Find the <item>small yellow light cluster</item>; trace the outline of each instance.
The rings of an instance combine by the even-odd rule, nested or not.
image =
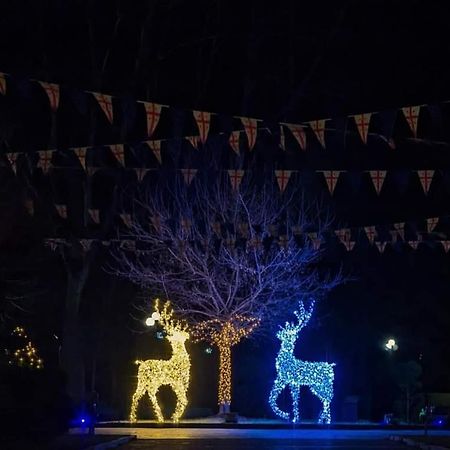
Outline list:
[[[138,384],[132,399],[132,403],[130,417],[130,422],[135,422],[137,418],[136,414],[139,401],[147,392],[156,415],[158,421],[163,423],[164,419],[156,395],[161,385],[169,385],[175,393],[177,398],[177,403],[172,417],[173,421],[177,422],[183,413],[188,403],[187,396],[187,391],[189,386],[190,374],[190,358],[185,346],[185,341],[189,339],[189,335],[186,324],[173,320],[173,313],[168,300],[164,305],[162,311],[159,310],[159,302],[157,298],[155,305],[155,311],[152,316],[153,321],[159,321],[166,334],[166,339],[170,342],[172,349],[172,357],[168,360],[157,360],[135,361],[139,365],[138,374]]]
[[[43,368],[43,360],[38,357],[37,351],[30,340],[23,348],[17,349],[14,353],[14,359],[9,361],[10,364],[16,364],[23,367],[27,367],[39,369]],[[23,327],[16,327],[11,334],[13,335],[27,340],[28,337]]]
[[[231,360],[231,348],[253,332],[260,325],[260,319],[241,315],[236,315],[227,320],[213,319],[199,323],[193,331],[197,341],[206,341],[217,347],[219,351],[219,372],[218,405],[231,405],[231,389],[232,385],[231,380],[232,369]]]

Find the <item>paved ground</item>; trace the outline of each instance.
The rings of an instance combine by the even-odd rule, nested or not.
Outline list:
[[[119,448],[122,450],[302,450],[304,449],[311,450],[405,450],[409,448],[402,444],[385,440],[326,440],[322,439],[318,440],[264,439],[206,439],[188,440],[184,439],[170,440],[137,440]]]

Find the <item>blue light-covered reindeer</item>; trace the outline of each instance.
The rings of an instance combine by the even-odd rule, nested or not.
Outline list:
[[[293,422],[297,422],[300,420],[299,409],[299,395],[301,386],[308,386],[313,394],[321,400],[323,407],[318,420],[319,423],[329,424],[331,420],[330,405],[333,397],[334,363],[301,361],[294,356],[294,350],[298,335],[301,329],[306,326],[311,317],[314,306],[314,301],[312,301],[307,311],[305,308],[303,302],[299,302],[299,311],[294,311],[298,320],[297,324],[286,322],[285,326],[280,328],[277,335],[281,342],[281,347],[276,359],[276,364],[277,376],[270,394],[269,401],[274,413],[288,421],[290,414],[281,410],[277,405],[277,400],[282,390],[287,387],[290,389],[293,405]]]

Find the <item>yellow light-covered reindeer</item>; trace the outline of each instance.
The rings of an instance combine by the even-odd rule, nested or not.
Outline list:
[[[174,422],[178,421],[183,413],[188,403],[187,396],[187,391],[189,386],[190,374],[190,358],[185,346],[185,341],[189,339],[189,334],[187,330],[187,325],[179,321],[173,320],[173,311],[168,300],[164,305],[161,312],[159,308],[159,301],[156,299],[155,311],[159,321],[166,334],[166,339],[170,342],[172,349],[172,355],[170,359],[166,360],[157,360],[135,361],[139,365],[138,374],[138,382],[136,390],[133,396],[130,417],[131,422],[137,421],[136,412],[139,401],[147,392],[156,415],[158,421],[163,423],[164,419],[156,395],[159,389],[163,385],[169,385],[173,390],[177,398],[177,403],[172,418]]]

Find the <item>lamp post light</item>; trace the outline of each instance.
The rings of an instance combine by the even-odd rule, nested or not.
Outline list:
[[[386,342],[384,346],[385,350],[389,352],[393,352],[398,350],[398,346],[395,339],[391,338],[389,338]]]

